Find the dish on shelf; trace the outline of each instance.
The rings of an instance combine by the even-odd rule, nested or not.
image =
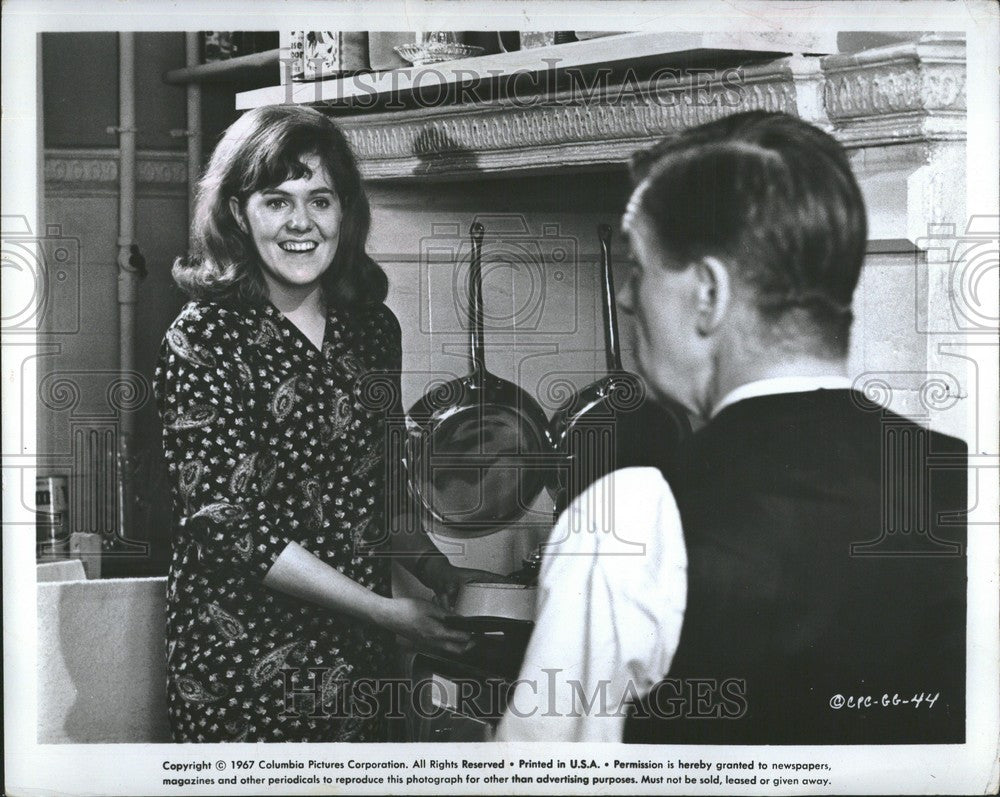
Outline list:
[[[483,55],[484,47],[448,42],[429,42],[427,43],[415,43],[399,45],[393,48],[396,53],[414,66],[418,66]]]

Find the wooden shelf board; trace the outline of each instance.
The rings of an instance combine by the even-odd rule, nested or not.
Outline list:
[[[278,71],[280,50],[275,49],[200,65],[173,70],[165,73],[163,78],[166,83],[176,85],[185,85],[190,83],[239,81],[254,77],[259,77],[269,69],[273,69],[275,80],[279,77]]]
[[[312,82],[297,82],[239,93],[236,98],[236,108],[242,110],[273,104],[291,103],[304,104],[342,103],[357,98],[368,102],[378,97],[448,86],[478,79],[491,79],[519,73],[535,74],[555,69],[612,67],[618,65],[634,67],[649,66],[676,60],[684,54],[710,51],[760,53],[790,53],[794,52],[827,53],[836,51],[835,34],[784,34],[749,32],[710,32],[698,33],[676,32],[628,33],[577,42],[464,59],[435,64]]]

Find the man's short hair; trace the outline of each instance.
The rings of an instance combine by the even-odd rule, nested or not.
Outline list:
[[[846,354],[852,316],[851,303],[866,249],[867,227],[863,198],[840,143],[821,130],[788,114],[757,111],[736,114],[686,131],[634,157],[631,171],[637,185],[646,183],[638,197],[638,211],[643,212],[668,260],[680,269],[706,256],[715,256],[727,264],[733,275],[752,289],[760,316],[775,326],[794,319],[793,328],[811,338],[827,353]]]

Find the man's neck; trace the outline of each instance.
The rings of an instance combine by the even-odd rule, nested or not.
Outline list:
[[[752,383],[766,380],[796,378],[817,378],[834,377],[847,378],[847,358],[824,358],[804,356],[795,356],[780,361],[740,363],[731,369],[720,368],[717,373],[717,378],[712,387],[705,416],[710,417],[716,413],[721,402],[734,391]]]

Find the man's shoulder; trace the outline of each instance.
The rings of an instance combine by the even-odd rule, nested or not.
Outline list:
[[[573,501],[561,516],[556,528],[561,529],[568,539],[562,541],[565,546],[577,535],[577,542],[589,535],[593,536],[592,544],[607,551],[613,548],[628,550],[637,545],[644,545],[659,536],[663,527],[672,525],[679,516],[673,492],[661,472],[653,467],[630,467],[610,472],[594,482]]]
[[[683,532],[679,510],[670,487],[660,472],[652,467],[631,467],[611,472],[593,483],[575,499],[562,514],[553,529],[545,548],[543,577],[550,580],[558,577],[567,568],[572,569],[581,558],[619,584],[637,578],[634,587],[650,578],[657,579],[686,566]]]
[[[842,513],[880,511],[886,478],[929,478],[934,502],[956,503],[952,496],[963,495],[967,460],[967,444],[957,437],[936,430],[920,417],[906,417],[844,390],[748,399],[728,407],[695,435],[684,450],[680,472],[672,484],[683,514],[701,513],[714,517],[726,512],[736,518],[745,513],[748,502],[758,507],[760,496],[794,505],[797,512],[828,512],[834,500]]]
[[[930,439],[931,450],[956,454],[966,452],[968,447],[961,439],[935,430],[924,421],[904,416],[853,389],[837,389],[759,396],[738,402],[728,407],[707,425],[696,437],[704,442],[721,439],[738,444],[739,440],[768,441],[773,445],[808,446],[816,439],[844,444],[857,443],[873,443],[891,435],[923,435]]]
[[[885,440],[894,437],[898,439],[906,438],[913,439],[920,437],[927,441],[925,447],[928,454],[968,455],[968,444],[960,438],[937,430],[926,420],[907,416],[881,405],[869,401],[863,398],[859,401],[852,402],[856,409],[856,415],[867,428],[878,431],[880,439]]]

